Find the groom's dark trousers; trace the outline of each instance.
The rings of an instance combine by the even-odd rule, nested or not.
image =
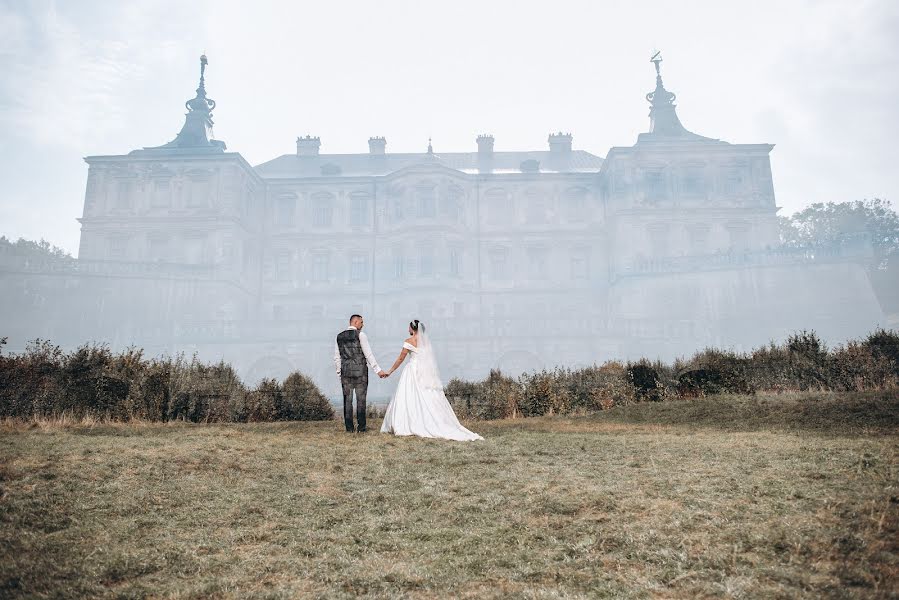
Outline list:
[[[354,431],[353,410],[353,397],[354,391],[356,398],[356,416],[357,426],[356,431],[366,432],[366,404],[368,381],[368,368],[359,338],[358,330],[348,329],[337,335],[337,343],[341,361],[341,379],[344,407],[344,418],[346,431],[350,432]]]

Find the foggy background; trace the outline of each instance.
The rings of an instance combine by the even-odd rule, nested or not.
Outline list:
[[[899,5],[890,1],[846,2],[813,1],[734,3],[711,2],[299,2],[141,2],[137,3],[0,1],[0,173],[6,189],[0,204],[0,236],[46,239],[76,255],[87,170],[81,156],[120,153],[169,141],[183,123],[183,104],[196,84],[196,56],[204,52],[211,58],[207,86],[216,101],[216,136],[254,165],[292,150],[296,135],[321,135],[323,153],[365,152],[368,136],[386,135],[390,152],[423,151],[433,135],[435,151],[470,151],[476,133],[493,133],[498,151],[544,147],[546,131],[572,131],[575,147],[603,156],[611,146],[632,144],[647,122],[647,106],[641,95],[651,89],[650,52],[663,49],[665,82],[678,96],[679,117],[690,130],[730,142],[774,142],[773,174],[780,214],[789,214],[811,203],[876,197],[897,198],[899,175],[892,164],[899,120],[894,105],[899,93]]]

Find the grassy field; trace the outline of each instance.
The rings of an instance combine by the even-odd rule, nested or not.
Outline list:
[[[594,415],[466,423],[487,441],[463,444],[371,434],[347,436],[339,423],[229,424],[225,425],[5,423],[0,429],[0,596],[57,597],[433,597],[632,597],[636,598],[755,597],[897,597],[899,590],[899,400],[892,394],[725,397],[620,407]]]

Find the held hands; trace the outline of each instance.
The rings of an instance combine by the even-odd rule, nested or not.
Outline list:
[[[385,371],[382,371],[377,375],[382,379],[389,377],[390,373],[389,373]]]

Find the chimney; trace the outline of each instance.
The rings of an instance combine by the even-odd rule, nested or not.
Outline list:
[[[482,134],[477,137],[478,155],[478,159],[484,159],[491,158],[493,154],[494,144],[494,137],[489,134]]]
[[[307,135],[304,137],[297,137],[297,156],[315,156],[319,155],[319,151],[321,144],[319,137],[314,137]]]
[[[550,134],[548,138],[550,152],[554,155],[562,155],[570,153],[572,149],[572,135],[569,133],[565,134],[559,132],[554,134]]]
[[[371,137],[368,141],[369,147],[369,151],[370,155],[384,155],[386,152],[386,139],[383,137]]]

